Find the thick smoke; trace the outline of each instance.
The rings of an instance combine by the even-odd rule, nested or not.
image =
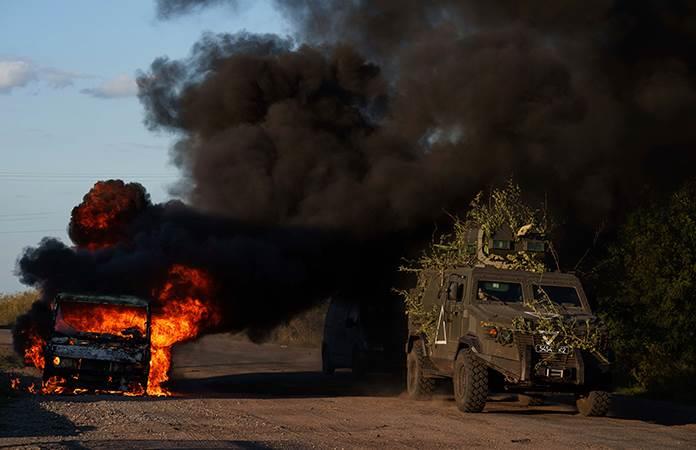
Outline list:
[[[696,15],[691,2],[647,0],[535,1],[398,0],[352,1],[330,0],[277,0],[273,2],[297,28],[293,38],[253,34],[205,35],[193,47],[190,57],[182,60],[157,59],[138,79],[148,127],[173,132],[180,138],[171,153],[185,180],[178,188],[189,204],[148,205],[128,225],[116,246],[99,249],[75,249],[50,239],[27,251],[18,266],[24,283],[43,288],[48,298],[58,290],[147,292],[173,262],[210,270],[225,306],[225,329],[247,329],[257,336],[319,299],[338,293],[364,298],[388,292],[399,257],[413,250],[449,212],[463,211],[474,193],[511,176],[536,200],[546,199],[567,232],[561,247],[562,264],[584,251],[599,223],[616,221],[645,196],[665,191],[694,174],[696,134],[692,125],[696,108]],[[223,0],[157,0],[157,12],[162,19],[188,13]]]
[[[36,331],[45,338],[50,329],[50,312],[46,305],[60,292],[126,294],[152,298],[153,292],[163,285],[172,266],[179,265],[201,269],[213,280],[212,303],[223,318],[217,329],[228,331],[245,331],[254,339],[263,339],[271,329],[309,306],[340,292],[349,295],[353,292],[377,286],[374,277],[357,277],[363,271],[369,274],[388,264],[384,260],[359,261],[367,249],[334,232],[286,227],[269,228],[200,213],[177,201],[152,205],[143,187],[137,184],[112,180],[97,183],[81,205],[73,210],[70,235],[82,243],[95,234],[90,227],[101,229],[97,243],[112,243],[111,234],[119,236],[117,243],[103,247],[71,247],[55,239],[46,238],[36,247],[27,249],[18,262],[18,269],[22,283],[41,289],[43,297],[29,315],[19,319],[15,332],[15,346],[20,355],[27,346],[27,338]],[[84,216],[86,206],[94,203],[131,205],[106,222],[102,213],[92,216],[102,221],[80,228],[76,227],[76,219]],[[375,249],[387,247],[387,242],[365,243]]]
[[[157,60],[139,80],[150,127],[172,129],[183,136],[174,151],[174,159],[190,178],[190,198],[195,205],[216,213],[268,223],[328,226],[362,234],[414,229],[435,222],[447,211],[460,211],[472,194],[511,175],[538,199],[546,198],[564,223],[592,230],[602,222],[615,220],[647,193],[669,189],[692,174],[696,137],[690,124],[696,110],[694,5],[684,1],[453,1],[403,1],[275,0],[274,4],[297,26],[297,39],[308,44],[298,47],[270,36],[236,35],[204,36],[187,61]],[[158,10],[172,16],[212,2],[158,0]]]

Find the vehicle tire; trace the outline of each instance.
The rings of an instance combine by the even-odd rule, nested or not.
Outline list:
[[[544,403],[544,398],[539,395],[526,395],[518,394],[518,400],[519,404],[523,406],[542,406]]]
[[[424,375],[424,368],[428,363],[427,357],[424,353],[421,342],[416,341],[407,356],[407,393],[411,399],[424,400],[431,397],[435,386],[435,380]]]
[[[326,344],[322,344],[322,373],[326,375],[331,375],[335,373],[335,368],[330,359],[330,356]]]
[[[611,394],[604,391],[591,391],[585,395],[577,397],[576,401],[577,409],[583,416],[596,417],[605,416],[608,412],[611,402]]]
[[[488,395],[488,367],[469,350],[466,349],[459,352],[454,364],[453,383],[455,401],[460,411],[468,413],[475,413],[480,412],[484,409]]]

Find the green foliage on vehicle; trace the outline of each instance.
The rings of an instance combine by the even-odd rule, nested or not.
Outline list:
[[[533,253],[516,248],[502,255],[496,254],[490,247],[490,243],[499,231],[504,230],[512,238],[513,246],[517,247],[528,236],[535,236],[543,240],[544,245],[551,245],[545,239],[549,229],[549,222],[545,210],[532,208],[523,202],[521,188],[510,180],[504,187],[493,189],[488,200],[484,201],[483,193],[479,193],[472,201],[465,220],[452,215],[452,231],[441,235],[433,241],[417,261],[409,261],[409,265],[400,267],[401,271],[416,273],[417,278],[416,287],[410,290],[398,290],[404,299],[408,316],[412,326],[432,342],[436,331],[439,308],[424,305],[422,299],[427,282],[425,273],[439,272],[441,281],[445,270],[463,266],[490,266],[513,270],[524,270],[541,273],[545,271],[544,253]]]

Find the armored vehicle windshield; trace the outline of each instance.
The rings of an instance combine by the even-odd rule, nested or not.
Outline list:
[[[523,300],[523,294],[522,285],[518,283],[482,280],[478,282],[477,299],[481,302],[490,302],[492,301],[508,303],[521,303]]]
[[[534,284],[532,287],[535,300],[543,300],[547,299],[561,306],[568,308],[582,308],[582,304],[576,288],[572,286],[559,286]]]

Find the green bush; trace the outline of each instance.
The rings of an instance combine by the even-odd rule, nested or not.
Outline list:
[[[635,389],[662,394],[673,394],[682,398],[696,398],[696,386],[693,382],[696,371],[696,183],[685,186],[664,202],[635,212],[620,231],[616,245],[610,249],[609,256],[599,271],[598,297],[600,309],[610,330],[617,361],[617,373],[624,377],[622,381]]]
[[[5,294],[0,294],[0,326],[9,326],[13,325],[16,318],[30,309],[32,303],[38,298],[38,292],[31,290],[9,295]]]

